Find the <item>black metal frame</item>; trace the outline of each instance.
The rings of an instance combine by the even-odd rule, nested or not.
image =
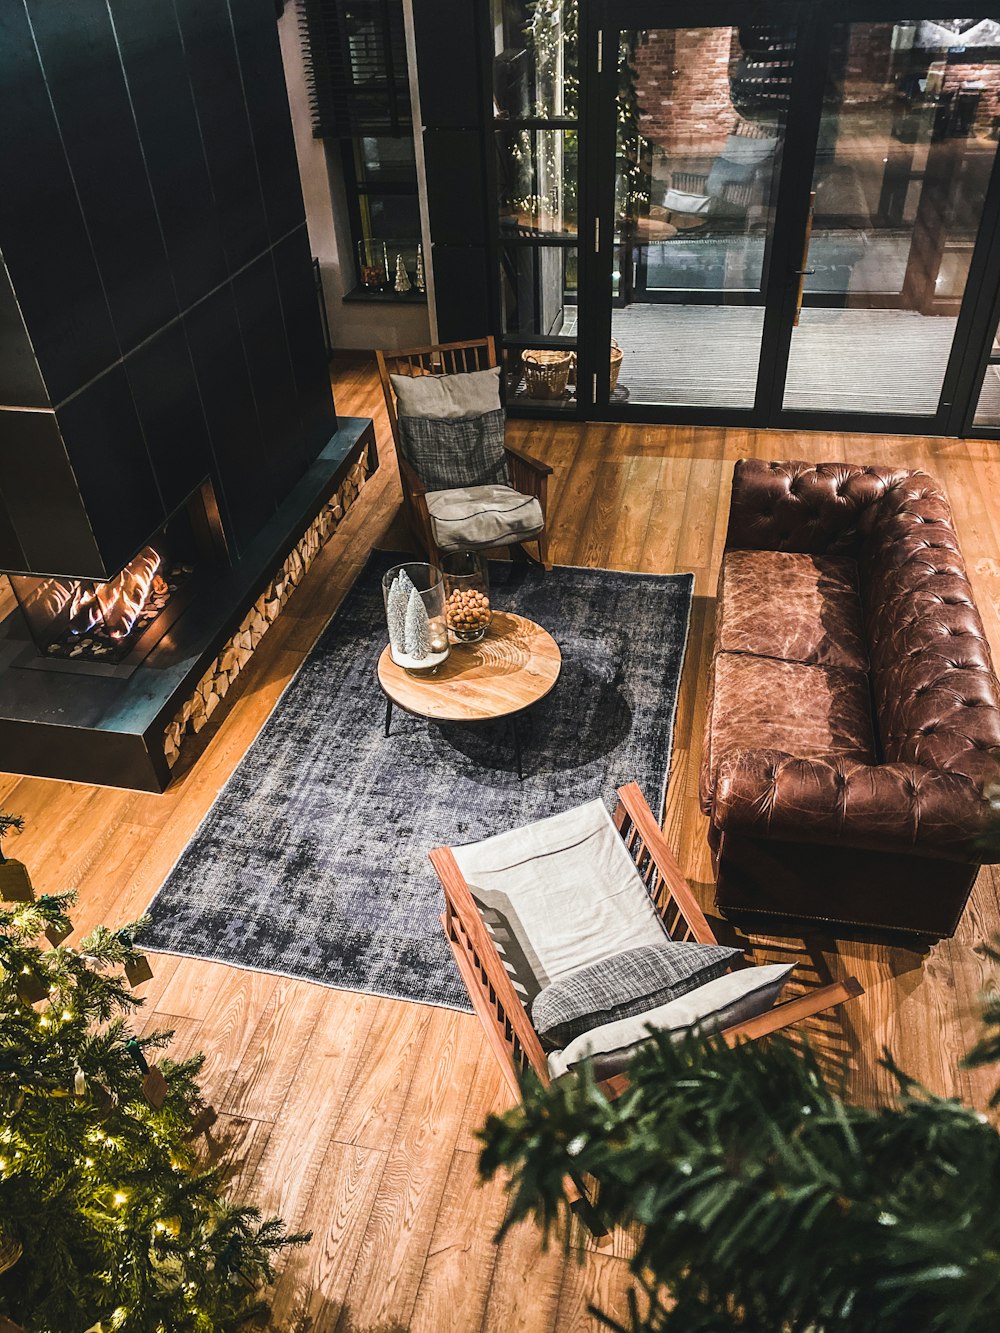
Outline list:
[[[524,717],[531,723],[531,710],[542,700],[537,700],[523,708],[494,717],[478,719],[450,719],[444,724],[477,727],[495,727],[509,721],[517,774],[519,781],[524,781],[521,735],[519,725],[519,718]],[[393,712],[395,707],[413,717],[419,718],[429,723],[434,722],[441,724],[443,720],[419,713],[397,702],[385,688],[381,686],[386,702],[383,734],[386,739],[390,737]]]
[[[577,396],[571,407],[546,407],[521,400],[507,405],[512,415],[572,417],[597,420],[898,433],[1000,437],[1000,431],[971,426],[1000,311],[1000,153],[994,161],[937,411],[931,416],[791,410],[782,407],[796,301],[795,277],[804,247],[826,68],[835,24],[913,17],[899,4],[854,0],[835,6],[815,0],[580,0],[578,68],[580,82],[578,236],[517,241],[498,238],[494,221],[492,263],[499,272],[499,244],[566,244],[578,246]],[[798,39],[764,291],[757,300],[749,293],[743,303],[764,303],[765,315],[754,405],[744,409],[631,403],[611,394],[607,350],[611,339],[615,137],[618,31],[632,28],[707,27],[783,21],[796,24]],[[953,7],[932,3],[920,7],[920,18],[951,17]],[[490,201],[497,200],[492,141],[483,145],[490,172]],[[820,294],[805,303],[818,306],[841,304]],[[985,6],[976,13],[1000,19],[1000,6]],[[528,339],[502,337],[504,347],[528,345]],[[489,69],[493,53],[485,32],[484,55]],[[603,69],[598,73],[598,48],[603,45]]]

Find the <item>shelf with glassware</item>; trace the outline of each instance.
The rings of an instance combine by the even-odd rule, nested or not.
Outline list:
[[[422,244],[413,240],[398,239],[364,238],[357,242],[356,253],[359,284],[343,296],[344,302],[361,301],[375,301],[413,303],[426,303],[426,287],[425,266]]]

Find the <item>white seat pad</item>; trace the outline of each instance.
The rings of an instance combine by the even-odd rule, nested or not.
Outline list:
[[[624,950],[663,943],[667,932],[602,800],[596,801],[470,845],[452,850],[522,1000],[527,1006],[539,989],[577,969]]]

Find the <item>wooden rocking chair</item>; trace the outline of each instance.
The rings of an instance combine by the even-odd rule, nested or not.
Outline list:
[[[546,1053],[478,909],[451,847],[438,847],[429,854],[444,889],[446,908],[441,921],[474,1009],[515,1101],[520,1098],[520,1076],[530,1067],[545,1086],[552,1082]],[[714,944],[716,939],[637,784],[620,787],[613,821],[671,939]],[[729,1044],[761,1038],[864,993],[857,979],[850,977],[778,1004],[765,1013],[721,1032]],[[619,1096],[628,1086],[627,1076],[619,1074],[600,1083],[609,1097]]]
[[[412,533],[432,563],[440,563],[441,552],[435,541],[426,499],[427,489],[404,456],[401,446],[398,418],[390,374],[421,375],[441,375],[470,372],[495,367],[497,363],[494,338],[490,336],[483,339],[427,346],[390,353],[376,352],[376,358],[398,461],[404,510]],[[538,499],[543,515],[547,518],[547,480],[553,469],[515,446],[504,443],[511,488],[521,493]],[[547,531],[543,530],[536,539],[539,563],[546,569],[551,569]]]

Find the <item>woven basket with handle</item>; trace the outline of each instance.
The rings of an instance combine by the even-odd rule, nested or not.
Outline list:
[[[617,385],[621,366],[623,358],[623,353],[616,341],[613,338],[611,342],[610,359],[610,389],[613,393]]]
[[[574,358],[571,351],[560,349],[533,349],[522,352],[522,358],[527,396],[537,399],[557,399],[562,397],[567,389]]]

